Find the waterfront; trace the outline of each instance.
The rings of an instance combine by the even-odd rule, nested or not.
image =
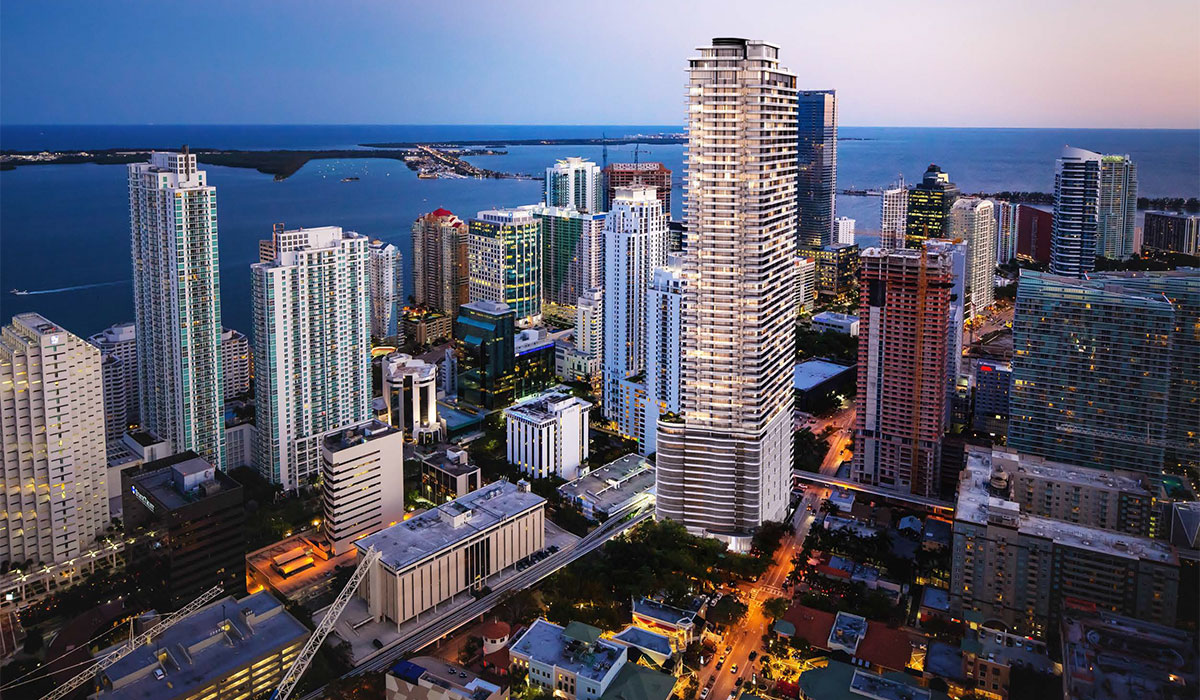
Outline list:
[[[35,309],[79,335],[88,335],[114,322],[132,319],[126,167],[83,164],[27,167],[0,173],[0,290],[0,317]],[[411,289],[411,222],[420,214],[442,206],[467,219],[481,209],[536,203],[542,194],[539,180],[420,179],[398,160],[313,160],[284,182],[248,169],[206,166],[211,183],[217,187],[224,325],[251,334],[249,265],[257,259],[257,240],[268,237],[275,222],[296,226],[338,225],[395,243],[405,253],[406,289]],[[942,165],[965,192],[1012,190],[1052,191],[1054,158],[1064,143],[1110,152],[1129,152],[1139,164],[1140,191],[1147,196],[1195,196],[1200,193],[1200,131],[1140,130],[915,129],[844,127],[839,145],[839,188],[869,188],[886,184],[900,172],[915,183],[930,161]],[[363,127],[4,127],[2,148],[19,150],[85,148],[193,146],[223,148],[352,148],[361,143],[389,140],[495,138],[583,138],[678,131],[678,126],[578,127]],[[536,174],[556,159],[577,154],[601,162],[601,146],[510,146],[504,156],[473,156],[466,160],[491,170]],[[674,172],[673,219],[682,216],[683,145],[654,143],[639,150],[641,160],[664,162]],[[862,232],[878,228],[878,198],[839,196],[837,213],[855,218]],[[609,162],[633,161],[633,146],[609,146]],[[13,296],[8,289],[36,291],[80,287],[50,294]],[[861,235],[863,245],[875,241],[871,235]]]

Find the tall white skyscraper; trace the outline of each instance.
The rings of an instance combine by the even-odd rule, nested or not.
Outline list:
[[[88,341],[101,351],[104,393],[104,406],[106,425],[106,440],[111,443],[120,441],[123,435],[130,426],[139,424],[139,391],[136,332],[135,323],[127,322],[114,325],[90,337]]]
[[[593,162],[577,157],[570,157],[559,161],[546,169],[544,184],[544,204],[553,207],[573,207],[583,212],[596,213],[604,211],[605,196],[601,169]]]
[[[604,229],[605,274],[604,309],[604,379],[603,396],[605,417],[616,422],[625,435],[636,438],[631,401],[623,401],[621,382],[642,372],[645,368],[644,337],[646,322],[646,294],[653,270],[665,264],[667,245],[667,220],[653,187],[635,186],[617,189]]]
[[[255,467],[265,479],[291,491],[311,480],[320,470],[320,443],[323,433],[367,420],[372,393],[370,362],[369,242],[365,236],[332,226],[275,232],[275,259],[252,265],[255,340],[254,344],[256,415]]]
[[[1128,155],[1103,155],[1101,162],[1099,215],[1099,241],[1096,253],[1113,260],[1123,260],[1135,254],[1136,215],[1138,191],[1137,166]]]
[[[396,342],[402,342],[400,318],[404,304],[402,254],[396,246],[379,240],[372,240],[369,247],[369,290],[371,321],[371,333],[373,337]]]
[[[1051,240],[1051,254],[1050,269],[1054,274],[1082,277],[1093,269],[1098,247],[1101,167],[1102,155],[1067,145],[1056,163],[1054,213]]]
[[[970,320],[983,313],[994,301],[996,254],[996,222],[993,203],[989,200],[974,198],[959,198],[953,206],[950,215],[950,238],[962,238],[967,245],[964,316],[964,320]]]
[[[882,192],[881,203],[881,229],[879,246],[886,249],[891,248],[901,248],[905,246],[905,241],[908,207],[908,188],[904,181],[903,176],[900,176],[897,183],[893,184]]]
[[[141,426],[170,441],[175,451],[194,450],[219,470],[225,470],[224,439],[224,392],[222,368],[218,243],[215,188],[207,184],[206,173],[196,168],[194,153],[152,153],[150,162],[128,165],[136,333],[138,351]]]
[[[750,534],[764,522],[784,518],[789,498],[793,448],[792,429],[795,310],[794,286],[796,197],[796,78],[778,64],[778,46],[755,40],[717,38],[689,61],[686,238],[681,414],[665,416],[658,421],[657,516],[678,521],[694,533],[716,536],[740,551],[749,547]]]
[[[646,375],[646,403],[639,441],[643,447],[640,451],[648,455],[657,451],[657,421],[662,414],[680,414],[682,335],[682,310],[685,279],[683,273],[683,258],[681,254],[670,254],[666,266],[654,269],[647,295],[647,320],[645,337]]]
[[[1019,206],[1011,202],[1000,200],[993,200],[997,226],[997,264],[1004,265],[1016,256],[1016,248],[1018,236],[1018,216]]]
[[[100,350],[35,313],[24,313],[13,318],[11,324],[0,329],[0,442],[3,446],[0,485],[6,497],[0,520],[0,560],[23,569],[26,561],[49,564],[68,561],[86,553],[88,546],[103,534],[109,523],[109,504],[106,480],[107,459]]]
[[[835,219],[833,224],[834,236],[834,243],[841,244],[853,244],[855,241],[855,219],[843,216]]]

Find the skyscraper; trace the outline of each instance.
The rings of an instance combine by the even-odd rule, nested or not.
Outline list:
[[[469,246],[468,250],[470,301],[488,301],[507,304],[515,312],[518,326],[536,325],[542,317],[541,270],[541,227],[533,213],[534,207],[481,211],[470,223]]]
[[[378,240],[372,240],[369,246],[368,265],[368,273],[370,316],[370,330],[372,337],[391,342],[399,342],[403,339],[400,319],[404,305],[403,288],[403,273],[402,256],[397,246]]]
[[[605,183],[605,211],[610,210],[618,188],[640,185],[654,187],[658,198],[662,205],[664,214],[669,220],[671,216],[672,194],[672,171],[659,162],[648,162],[644,163],[611,163],[603,171]]]
[[[908,208],[908,198],[909,190],[901,174],[898,181],[883,191],[881,198],[880,220],[881,224],[879,246],[883,248],[899,248],[905,246],[905,242]]]
[[[783,518],[787,508],[792,464],[792,423],[795,315],[794,294],[796,151],[795,76],[779,65],[778,46],[757,40],[718,38],[689,60],[689,96],[687,166],[687,232],[683,318],[681,414],[666,414],[658,421],[657,516],[681,522],[689,531],[721,538],[736,549],[746,549],[750,533],[764,522]]]
[[[577,301],[574,340],[574,351],[583,355],[578,362],[578,374],[590,385],[593,395],[603,397],[604,312],[603,289],[598,287],[586,290]]]
[[[950,244],[939,242],[921,250],[868,248],[862,255],[857,412],[852,478],[857,482],[924,496],[937,496],[940,476],[941,442],[948,418],[950,336],[956,311],[952,299],[955,283],[953,253]]]
[[[641,373],[645,368],[646,291],[649,286],[653,270],[666,262],[667,233],[666,220],[653,188],[638,186],[618,189],[604,228],[605,277],[604,284],[604,413],[607,418],[625,426],[623,433],[632,437],[636,435],[633,424],[622,420],[630,415],[628,403],[622,401],[620,382]]]
[[[215,187],[207,185],[206,172],[196,169],[196,156],[185,149],[183,153],[152,153],[150,162],[128,165],[136,333],[138,352],[141,426],[170,441],[175,451],[193,450],[219,469],[224,470],[224,405],[222,368],[218,246]]]
[[[1143,246],[1148,250],[1160,252],[1177,252],[1195,256],[1200,255],[1200,215],[1149,211],[1145,213],[1144,226]]]
[[[603,285],[603,246],[605,213],[584,213],[572,207],[555,207],[539,206],[530,210],[540,225],[543,315],[567,324],[574,318],[576,305],[580,296],[588,289]]]
[[[798,92],[797,115],[797,232],[799,245],[814,248],[834,243],[833,233],[837,174],[837,103],[835,90],[804,90]]]
[[[969,320],[984,313],[994,301],[996,254],[996,222],[992,200],[973,198],[959,198],[952,207],[949,237],[962,239],[967,245],[964,315],[964,320]]]
[[[543,190],[543,201],[547,206],[558,207],[573,207],[583,212],[596,213],[603,211],[605,194],[601,169],[593,162],[577,157],[571,157],[558,161],[546,169]]]
[[[127,322],[114,325],[90,337],[89,341],[101,351],[105,419],[106,423],[106,438],[109,443],[118,443],[129,427],[140,423],[139,412],[139,388],[136,333],[134,322]]]
[[[834,222],[835,231],[834,242],[840,244],[855,244],[855,219],[843,216],[835,219]]]
[[[657,420],[662,414],[680,414],[683,296],[685,281],[682,255],[670,254],[666,265],[653,271],[647,298],[646,332],[645,336],[646,390],[645,422],[639,442],[644,443],[643,454],[650,454],[657,451]]]
[[[84,554],[109,525],[109,504],[106,477],[107,462],[101,360],[100,350],[34,312],[15,315],[11,324],[0,329],[0,443],[4,444],[0,482],[7,497],[0,520],[0,560],[24,570],[26,561],[49,564],[68,561]]]
[[[251,265],[255,331],[254,343],[256,415],[255,466],[264,479],[291,491],[319,476],[321,437],[326,432],[367,420],[372,393],[370,361],[369,242],[368,237],[333,226],[275,232],[275,260]]]
[[[941,170],[936,164],[931,164],[925,172],[922,181],[908,192],[906,228],[906,246],[916,248],[927,238],[942,238],[947,235],[950,211],[959,194],[957,186],[949,180],[949,175]]]
[[[1135,254],[1135,236],[1138,186],[1136,165],[1128,155],[1103,155],[1101,163],[1099,214],[1099,240],[1096,253],[1110,259],[1123,260]]]
[[[1055,197],[1051,243],[1050,270],[1056,274],[1080,277],[1094,269],[1094,259],[1098,250],[1101,165],[1102,155],[1067,145],[1056,162]]]
[[[456,349],[458,396],[462,401],[489,410],[500,409],[512,403],[515,390],[515,326],[515,312],[504,303],[480,301],[463,305],[455,322],[454,333]]]
[[[1153,283],[1154,278],[1094,276],[1091,280],[1025,271],[1019,281],[1013,328],[1014,350],[1008,445],[1023,452],[1091,468],[1136,470],[1157,476],[1164,463],[1168,426],[1186,425],[1190,416],[1193,435],[1199,418],[1194,367],[1174,362],[1200,361],[1196,341],[1187,339],[1188,318]],[[1200,299],[1200,281],[1184,277],[1159,277],[1159,285],[1176,278],[1173,297],[1191,298],[1193,324]],[[1173,381],[1181,384],[1178,404],[1170,402]],[[1190,385],[1192,409],[1184,399]]]
[[[1016,249],[1018,258],[1036,262],[1049,263],[1051,259],[1051,245],[1053,234],[1053,213],[1025,204],[1018,204],[1017,209],[1017,238]]]
[[[1016,256],[1019,226],[1018,215],[1019,205],[1003,200],[993,200],[997,228],[996,247],[996,263],[1003,266]]]
[[[452,317],[456,315],[460,306],[469,300],[468,227],[456,216],[447,210],[441,208],[417,218],[412,227],[413,252],[414,302],[425,309],[438,310]]]
[[[247,393],[250,389],[251,373],[251,353],[249,341],[243,333],[232,329],[222,329],[222,370],[224,382],[224,393],[226,400],[231,400]]]

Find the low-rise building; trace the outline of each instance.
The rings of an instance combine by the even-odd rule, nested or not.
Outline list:
[[[228,594],[239,595],[245,592],[245,518],[242,486],[191,450],[122,471],[124,525],[129,534],[154,534],[128,546],[130,558],[145,566],[142,587],[157,594],[163,604],[180,607],[215,585],[221,585]]]
[[[1066,610],[1061,627],[1063,697],[1093,700],[1172,700],[1195,697],[1199,691],[1197,638],[1193,635],[1168,626],[1149,623],[1097,610],[1088,610],[1086,604]]]
[[[407,660],[402,660],[393,665],[385,677],[385,700],[506,700],[509,696],[508,690],[486,680],[468,670],[435,658],[426,656]]]
[[[849,367],[818,359],[811,359],[794,365],[794,389],[796,397],[796,408],[803,411],[814,409],[821,410],[835,404],[837,396],[848,396],[854,391],[857,375],[857,364]]]
[[[698,639],[703,625],[702,621],[698,619],[697,612],[693,610],[687,610],[649,598],[643,597],[632,602],[631,611],[633,624],[653,632],[665,635],[670,638],[674,649],[679,650],[685,649],[689,644]]]
[[[1010,700],[1011,671],[1014,667],[1048,675],[1055,675],[1055,664],[1046,654],[1045,643],[987,628],[978,628],[968,631],[960,646],[962,657],[962,675],[977,696],[990,700]]]
[[[352,550],[354,542],[402,520],[404,515],[404,439],[401,431],[381,421],[373,419],[332,432],[323,437],[321,454],[323,511],[322,532],[333,557]]]
[[[800,700],[949,700],[945,693],[921,687],[915,678],[903,672],[873,673],[853,665],[833,660],[824,660],[816,663],[815,667],[802,673],[797,681]]]
[[[422,463],[420,489],[422,497],[435,504],[442,504],[465,495],[479,488],[482,483],[479,467],[470,463],[468,452],[463,448],[444,446],[430,453],[420,455]]]
[[[514,342],[515,357],[514,362],[514,401],[520,401],[544,391],[555,385],[557,368],[557,348],[559,343],[568,341],[573,332],[571,329],[553,330],[543,327],[523,329],[516,336]]]
[[[507,422],[507,460],[523,472],[536,478],[545,478],[552,475],[570,480],[576,478],[589,453],[589,427],[588,420],[591,403],[565,393],[552,392],[505,410]]]
[[[914,642],[925,640],[918,635],[912,636],[902,630],[889,628],[885,623],[868,621],[861,617],[840,612],[835,614],[800,605],[793,605],[781,620],[776,623],[776,631],[787,636],[803,638],[813,647],[828,651],[841,650],[848,654],[857,665],[879,672],[888,670],[901,671],[908,667],[913,657]]]
[[[835,332],[857,337],[859,325],[859,316],[830,311],[825,311],[812,316],[811,323],[813,330]]]
[[[172,625],[150,643],[141,646],[101,672],[98,691],[89,697],[93,700],[233,700],[267,695],[278,685],[308,638],[309,630],[284,609],[283,604],[264,591],[239,599],[230,596],[213,602]],[[113,649],[102,651],[96,658],[101,657]]]
[[[513,666],[526,669],[528,682],[533,685],[541,686],[554,695],[569,700],[598,700],[616,679],[618,674],[627,661],[627,647],[601,637],[601,630],[579,622],[572,622],[564,628],[539,618],[509,647]]]
[[[451,316],[441,311],[421,309],[405,309],[402,322],[403,337],[420,348],[451,337],[453,322]]]
[[[654,468],[645,457],[637,454],[625,455],[602,467],[593,469],[574,480],[560,486],[557,491],[568,501],[580,509],[584,516],[592,520],[605,519],[614,513],[621,511],[653,493],[655,482]]]
[[[388,620],[397,627],[469,590],[481,588],[491,579],[545,546],[545,499],[531,492],[524,480],[518,484],[501,481],[487,486],[354,542],[360,554],[373,547],[382,553],[357,592],[377,621]]]

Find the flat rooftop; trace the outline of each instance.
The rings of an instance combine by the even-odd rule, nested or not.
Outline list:
[[[824,311],[817,314],[813,315],[812,320],[816,322],[820,321],[838,323],[848,323],[860,321],[859,316],[855,315],[831,311]]]
[[[696,613],[644,597],[632,602],[632,612],[637,615],[653,619],[668,625],[678,627],[684,627],[694,624]]]
[[[209,462],[198,456],[194,452],[189,451],[144,464],[140,471],[130,479],[139,491],[152,498],[168,510],[173,510],[234,489],[241,489],[240,484],[220,470],[213,470],[213,480],[205,483],[206,493],[202,495],[197,489],[184,494],[178,489],[175,475],[177,471],[183,475],[192,475],[212,468]]]
[[[854,366],[845,366],[818,359],[811,359],[804,362],[796,364],[794,368],[794,389],[798,391],[808,391],[823,382],[838,376],[845,372],[855,370]]]
[[[260,592],[238,600],[231,596],[218,600],[176,623],[155,639],[155,643],[141,646],[108,668],[103,675],[119,687],[101,692],[95,697],[106,699],[152,700],[163,697],[169,682],[172,696],[185,696],[282,647],[302,641],[310,631],[285,610],[282,604],[268,593]],[[162,681],[154,679],[152,667],[161,667],[166,675]],[[169,655],[167,661],[161,664],[156,653],[160,649]],[[187,649],[186,657],[178,648]]]
[[[1164,542],[1042,517],[1019,514],[1018,529],[1022,535],[1034,536],[1053,540],[1056,545],[1085,549],[1110,556],[1132,559],[1144,559],[1166,564],[1178,564],[1178,558],[1170,545]],[[1015,502],[993,496],[988,489],[993,468],[982,460],[968,460],[960,476],[955,520],[982,526],[988,525],[990,511],[1019,512],[1019,505]]]
[[[611,462],[559,487],[559,491],[565,498],[589,501],[594,508],[607,511],[641,494],[653,490],[655,485],[655,471],[646,458],[636,454],[629,454]]]
[[[1064,689],[1073,697],[1085,697],[1097,700],[1171,700],[1197,696],[1197,639],[1186,632],[1109,613],[1079,614],[1067,609],[1062,624]]]
[[[560,392],[554,392],[546,394],[542,394],[532,399],[505,409],[507,415],[516,415],[529,420],[542,421],[556,417],[567,408],[577,405],[583,408],[590,408],[592,404],[569,394]]]
[[[348,449],[399,432],[395,428],[384,422],[377,419],[368,421],[326,434],[322,440],[324,448],[332,452]]]
[[[918,680],[902,672],[891,672],[883,674],[874,674],[847,663],[828,659],[824,664],[807,671],[798,677],[797,684],[806,697],[828,700],[946,700],[946,694],[917,686]]]
[[[859,644],[867,632],[868,625],[866,619],[857,615],[838,611],[829,635],[828,644],[830,649],[842,648],[846,650],[853,656],[857,649]]]
[[[526,656],[542,664],[555,666],[582,677],[597,681],[601,680],[621,657],[624,648],[604,639],[596,639],[594,643],[589,644],[566,635],[564,628],[542,619],[537,619],[510,648],[512,652]]]
[[[966,449],[968,463],[974,462],[982,467],[1001,468],[1011,475],[1032,477],[1042,480],[1128,492],[1136,492],[1148,498],[1152,495],[1140,479],[1112,472],[1087,468],[1049,460],[1037,456],[1025,454],[1009,449],[970,446]]]
[[[630,625],[612,638],[624,643],[665,656],[670,656],[673,652],[670,640],[667,636],[650,631],[634,625]]]
[[[382,552],[381,561],[391,570],[398,571],[437,553],[476,534],[490,529],[527,512],[544,506],[545,499],[512,483],[502,481],[485,486],[475,491],[355,542],[355,547],[364,552],[373,545]],[[467,514],[466,520],[456,527],[452,521]]]

